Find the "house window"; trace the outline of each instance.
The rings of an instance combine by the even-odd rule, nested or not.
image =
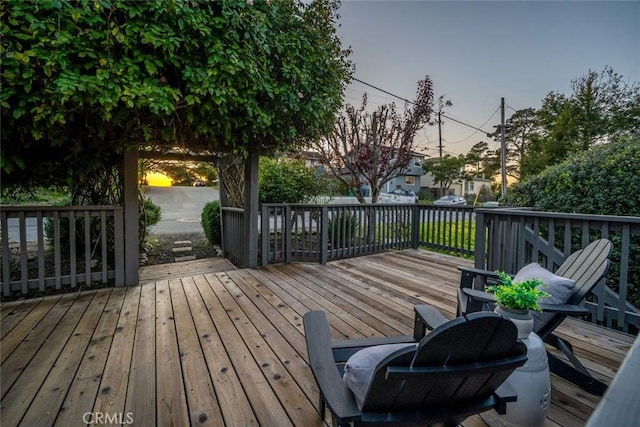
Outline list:
[[[415,183],[415,177],[410,176],[406,176],[408,177],[405,177],[405,183],[408,185],[414,185]]]
[[[414,166],[419,167],[421,167],[423,163],[423,158],[421,157],[414,157]]]

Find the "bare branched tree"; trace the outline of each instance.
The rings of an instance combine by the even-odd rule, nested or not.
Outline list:
[[[417,96],[415,102],[405,104],[405,108],[402,114],[397,112],[394,103],[382,105],[374,112],[367,111],[367,97],[365,93],[359,109],[348,104],[335,120],[333,131],[313,146],[322,154],[325,167],[339,180],[350,188],[354,188],[360,204],[365,202],[362,186],[367,183],[371,189],[372,203],[376,203],[383,185],[402,173],[407,167],[412,157],[413,143],[416,132],[429,122],[433,107],[433,91],[431,78],[427,76],[418,83]]]

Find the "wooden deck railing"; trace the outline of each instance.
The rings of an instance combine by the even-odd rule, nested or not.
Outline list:
[[[239,208],[225,207],[221,207],[222,246],[223,255],[237,265],[247,265],[246,254],[246,245],[247,239],[244,234],[244,210]]]
[[[611,258],[612,263],[606,281],[601,283],[592,294],[592,298],[586,304],[592,315],[592,321],[629,332],[631,324],[636,330],[640,328],[640,311],[628,301],[628,296],[631,289],[640,287],[640,218],[615,216],[539,212],[528,209],[476,209],[476,218],[475,265],[479,268],[516,272],[527,263],[537,262],[554,272],[569,254],[588,245],[592,241],[602,237],[613,241],[614,248]]]
[[[113,279],[116,286],[124,286],[124,243],[123,208],[118,206],[74,206],[56,207],[34,206],[1,206],[0,211],[0,222],[2,253],[1,265],[2,291],[5,297],[16,293],[25,295],[34,290],[43,292],[50,288],[61,289],[63,285],[74,288],[83,283],[98,282],[107,283]]]
[[[278,262],[313,261],[324,263],[331,260],[370,254],[392,249],[402,249],[414,247],[436,248],[458,254],[472,255],[473,251],[469,244],[473,207],[438,207],[423,205],[393,204],[347,204],[317,205],[295,204],[263,204],[261,214],[260,252],[262,265]],[[452,220],[456,224],[465,224],[461,227],[452,226]]]
[[[629,301],[628,294],[632,288],[640,286],[640,253],[634,252],[640,250],[640,218],[536,212],[525,209],[484,208],[478,209],[468,206],[400,205],[339,205],[263,204],[260,230],[260,264],[265,265],[278,262],[309,261],[324,263],[331,260],[370,254],[392,249],[423,248],[474,258],[477,268],[515,272],[529,262],[538,262],[554,272],[568,255],[598,238],[609,238],[615,245],[607,283],[600,284],[586,305],[592,314],[592,321],[626,331],[640,328],[640,311]]]
[[[361,205],[263,204],[259,224],[258,262],[264,265],[280,262],[307,261],[325,263],[331,260],[364,255],[390,250],[420,247],[474,258],[477,267],[514,272],[528,262],[535,261],[554,271],[570,253],[601,237],[609,238],[615,245],[607,283],[599,285],[587,304],[593,321],[626,331],[640,329],[640,311],[629,302],[629,293],[640,287],[640,218],[536,212],[524,209],[477,209],[465,206],[401,205],[380,204]],[[117,286],[124,284],[124,253],[123,208],[116,206],[30,207],[2,206],[0,218],[2,257],[0,263],[3,295],[21,294],[66,286],[73,288],[82,283],[114,281]],[[249,265],[245,213],[242,209],[222,208],[223,246],[225,256],[240,265]]]
[[[263,204],[261,214],[260,252],[262,265],[278,262],[305,261],[316,261],[322,263],[332,260],[375,253],[392,249],[419,248],[432,249],[470,258],[473,254],[474,229],[473,206],[448,206],[393,204],[308,205],[304,204]]]

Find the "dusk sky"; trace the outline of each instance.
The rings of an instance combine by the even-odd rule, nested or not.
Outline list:
[[[355,77],[392,93],[411,100],[415,99],[416,85],[426,74],[432,78],[436,96],[443,95],[454,103],[444,113],[450,117],[489,131],[500,122],[500,98],[505,97],[507,119],[516,110],[529,107],[539,109],[543,98],[552,91],[570,95],[571,81],[585,75],[590,70],[601,72],[607,65],[630,82],[640,82],[640,1],[404,1],[368,1],[342,0],[338,32],[344,46],[352,49],[351,59],[356,65]],[[443,128],[444,152],[452,154],[466,153],[473,144],[485,140],[493,150],[498,145],[481,133],[445,118]],[[403,109],[404,102],[354,81],[345,92],[345,102],[358,105],[365,90],[371,106],[395,101],[398,108]],[[416,136],[418,148],[429,148],[426,154],[437,156],[438,137],[437,126],[428,126]]]

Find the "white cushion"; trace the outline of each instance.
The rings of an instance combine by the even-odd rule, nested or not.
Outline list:
[[[573,289],[576,281],[556,275],[534,262],[523,267],[514,277],[513,282],[525,281],[534,278],[541,280],[544,284],[538,288],[549,294],[549,296],[540,299],[538,302],[548,304],[562,304],[566,303],[573,293]],[[543,327],[554,315],[553,313],[544,313],[532,311],[534,319],[534,333]]]
[[[373,378],[377,365],[385,358],[398,350],[411,347],[416,349],[417,343],[390,344],[374,346],[368,347],[353,354],[347,361],[344,368],[343,379],[354,395],[359,408],[362,409],[364,400],[370,384]]]

